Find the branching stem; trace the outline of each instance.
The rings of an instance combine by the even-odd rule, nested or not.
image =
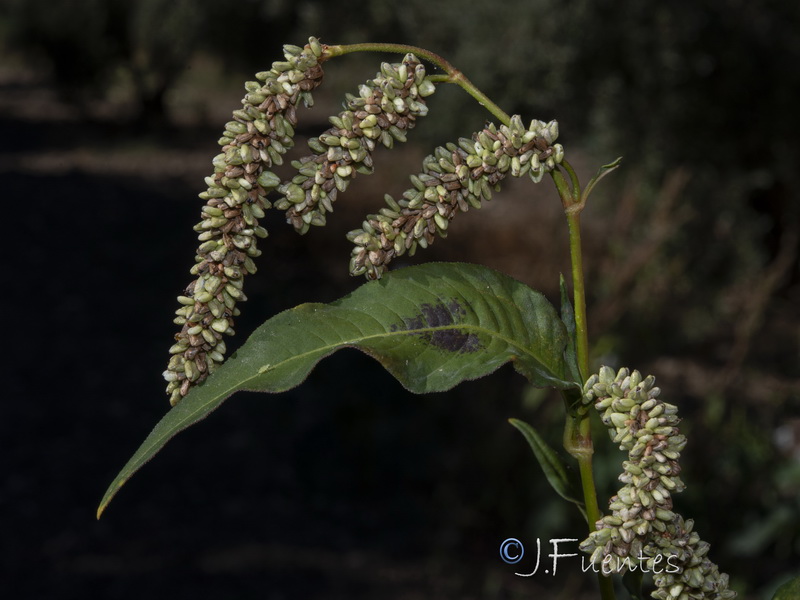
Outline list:
[[[582,381],[585,381],[589,373],[588,335],[580,224],[580,215],[584,207],[587,194],[582,191],[576,173],[570,164],[565,159],[561,164],[571,180],[569,185],[560,170],[554,170],[551,174],[562,201],[569,229],[569,241],[573,287],[573,299],[576,330],[576,345],[577,361]],[[595,524],[601,518],[593,474],[593,445],[591,435],[591,423],[588,412],[579,404],[568,411],[563,443],[566,451],[578,461],[585,505],[590,531],[596,530]],[[612,580],[598,572],[598,581],[602,600],[614,600],[615,596]]]
[[[587,194],[582,192],[576,173],[570,164],[565,160],[560,164],[569,177],[569,184],[558,168],[550,172],[560,195],[568,223],[575,312],[577,361],[581,377],[584,382],[589,373],[588,338],[580,227],[580,216]],[[359,43],[361,44],[325,46],[325,57],[334,57],[356,52],[371,52],[412,53],[442,69],[445,74],[431,76],[432,81],[438,83],[453,83],[461,87],[503,124],[510,125],[510,116],[492,101],[459,70],[438,54],[410,45],[384,43]],[[578,462],[582,484],[584,499],[590,530],[594,530],[595,524],[600,518],[592,466],[593,446],[591,436],[591,425],[588,414],[578,406],[568,412],[564,436],[564,447]],[[602,600],[614,600],[615,596],[611,579],[598,574],[599,583]]]

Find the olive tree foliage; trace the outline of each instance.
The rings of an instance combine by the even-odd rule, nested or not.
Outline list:
[[[208,52],[225,64],[258,64],[263,56],[280,47],[282,40],[263,34],[270,26],[280,29],[290,24],[293,15],[268,9],[257,2],[240,2],[235,5],[184,0],[62,0],[55,2],[44,0],[9,0],[0,15],[5,25],[5,45],[16,51],[34,66],[49,72],[62,97],[90,115],[92,104],[105,98],[112,89],[130,89],[128,104],[133,105],[134,119],[149,128],[159,127],[169,122],[167,96],[188,69],[198,52]]]
[[[11,44],[21,48],[26,56],[47,68],[63,97],[84,110],[103,98],[116,78],[123,74],[132,84],[132,101],[141,120],[162,124],[165,116],[165,96],[201,39],[203,14],[189,1],[142,0],[138,2],[125,2],[117,0],[64,0],[60,2],[46,2],[39,0],[12,0],[7,11]]]

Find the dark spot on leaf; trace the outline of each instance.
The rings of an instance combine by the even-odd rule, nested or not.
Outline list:
[[[413,317],[403,318],[403,327],[392,325],[391,331],[407,330],[412,335],[419,337],[432,346],[449,352],[468,353],[476,352],[482,348],[478,336],[456,327],[466,314],[466,310],[455,298],[446,303],[442,302],[434,304],[425,303],[420,306],[421,313]],[[418,331],[419,329],[436,328],[428,331]]]

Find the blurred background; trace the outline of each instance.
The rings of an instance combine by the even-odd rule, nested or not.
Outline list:
[[[599,166],[623,155],[623,166],[598,188],[583,218],[593,362],[656,374],[666,399],[679,405],[689,442],[682,465],[687,488],[675,504],[712,546],[711,555],[745,599],[765,599],[800,566],[800,269],[798,265],[800,149],[800,4],[780,1],[701,0],[690,2],[508,0],[500,5],[466,0],[340,3],[305,0],[1,0],[0,5],[0,176],[5,214],[3,309],[5,397],[0,433],[4,465],[0,489],[0,591],[12,598],[180,598],[439,599],[596,598],[595,581],[575,563],[561,562],[558,575],[514,576],[533,569],[537,537],[546,555],[550,538],[583,538],[585,525],[550,489],[523,439],[506,421],[511,416],[531,422],[558,449],[564,413],[557,395],[529,387],[509,368],[441,395],[411,396],[367,357],[346,350],[323,362],[302,387],[278,397],[239,393],[214,415],[176,438],[124,488],[99,523],[93,513],[107,485],[168,407],[161,379],[173,333],[174,298],[190,280],[201,199],[219,134],[243,95],[243,83],[281,57],[282,43],[303,44],[311,34],[330,44],[381,41],[419,45],[444,55],[508,112],[560,123],[561,141],[584,183]],[[332,301],[362,283],[347,276],[349,246],[344,234],[381,206],[384,192],[400,194],[433,147],[480,129],[489,115],[459,88],[440,88],[406,145],[378,154],[375,174],[355,180],[325,227],[300,238],[274,214],[232,347],[266,318],[303,301]],[[455,220],[448,238],[410,260],[471,260],[499,269],[557,299],[558,274],[569,272],[565,222],[552,184],[512,181],[490,204]],[[349,91],[397,56],[353,55],[330,61],[313,109],[301,112],[299,138],[319,134]],[[615,491],[621,455],[597,430],[597,476],[603,500]],[[509,536],[525,542],[529,555],[515,567],[500,561],[498,547]]]

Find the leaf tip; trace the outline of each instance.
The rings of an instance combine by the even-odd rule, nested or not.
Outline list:
[[[508,422],[514,427],[521,432],[523,432],[523,427],[521,427],[525,424],[520,420],[512,417],[513,418],[508,418]]]
[[[124,480],[110,486],[97,509],[96,515],[96,519],[99,520],[111,501],[115,496],[119,490],[124,484],[126,480]]]

